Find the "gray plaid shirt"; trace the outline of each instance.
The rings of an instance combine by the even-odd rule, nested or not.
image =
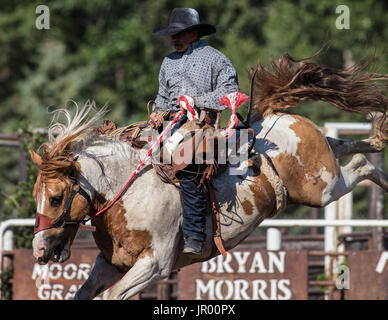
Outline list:
[[[180,96],[186,94],[193,97],[198,108],[204,108],[220,110],[224,110],[226,107],[218,102],[220,98],[229,93],[239,91],[237,74],[230,60],[224,56],[221,52],[207,45],[206,41],[200,40],[191,44],[186,52],[180,53],[175,51],[164,58],[159,75],[159,90],[153,107],[153,111],[162,111],[166,110],[175,111],[179,110],[177,102]]]

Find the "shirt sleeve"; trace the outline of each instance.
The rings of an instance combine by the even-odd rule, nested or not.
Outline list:
[[[219,103],[220,98],[229,93],[239,91],[238,81],[238,77],[237,73],[230,60],[224,56],[221,56],[212,67],[212,71],[214,75],[212,79],[212,83],[214,90],[210,92],[204,94],[195,98],[196,106],[200,108],[205,108],[219,110],[223,110],[227,107]]]
[[[166,61],[164,58],[159,74],[159,88],[158,93],[156,97],[155,102],[152,108],[152,112],[157,112],[164,111],[168,109],[169,97],[169,93],[167,87],[167,81],[165,75],[165,67],[166,63],[164,62]]]

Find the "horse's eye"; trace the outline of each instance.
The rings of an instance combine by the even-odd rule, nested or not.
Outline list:
[[[58,207],[62,203],[63,197],[64,196],[54,196],[50,198],[50,205],[54,207]]]

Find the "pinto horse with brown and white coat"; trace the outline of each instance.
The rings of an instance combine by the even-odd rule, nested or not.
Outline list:
[[[253,150],[257,157],[246,161],[247,169],[243,175],[230,175],[226,169],[213,180],[220,211],[222,241],[226,250],[233,248],[253,231],[264,219],[272,216],[289,204],[323,207],[349,192],[362,180],[369,179],[388,192],[388,176],[374,166],[359,152],[378,152],[383,151],[388,140],[387,117],[387,98],[376,82],[384,84],[388,77],[370,73],[361,73],[362,67],[357,66],[345,72],[336,70],[304,60],[297,61],[284,54],[277,62],[272,62],[271,69],[258,65],[254,81],[255,105],[258,112],[251,123],[257,137]],[[106,136],[97,136],[94,131],[105,111],[103,107],[91,120],[85,120],[93,104],[88,104],[72,117],[67,110],[62,110],[68,118],[66,125],[58,123],[49,128],[49,141],[43,145],[41,155],[31,150],[32,160],[39,169],[34,191],[37,207],[37,223],[33,243],[33,253],[38,262],[44,264],[51,260],[62,262],[69,258],[71,245],[81,222],[89,215],[96,230],[93,234],[100,252],[89,278],[75,295],[75,299],[91,299],[109,287],[109,299],[127,299],[159,280],[168,277],[171,271],[199,261],[207,260],[219,253],[212,240],[213,220],[210,214],[207,218],[207,238],[201,257],[182,254],[183,241],[181,228],[182,210],[179,192],[174,185],[162,182],[149,164],[145,166],[120,199],[106,212],[96,217],[92,215],[107,205],[118,193],[145,153],[137,150],[128,144]],[[288,113],[284,109],[296,106],[303,100],[323,100],[343,110],[355,112],[373,112],[375,117],[373,134],[367,140],[352,141],[326,138],[315,124],[301,116]],[[347,165],[340,166],[337,159],[345,155],[356,153]],[[60,132],[55,137],[52,132]]]

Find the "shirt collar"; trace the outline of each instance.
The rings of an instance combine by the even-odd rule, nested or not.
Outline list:
[[[202,48],[203,47],[207,45],[207,44],[206,40],[199,40],[192,43],[191,43],[187,50],[182,54],[190,54],[196,49]]]

